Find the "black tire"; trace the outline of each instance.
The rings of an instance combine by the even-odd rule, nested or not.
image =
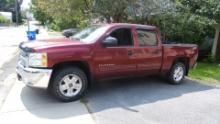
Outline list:
[[[168,79],[170,84],[172,84],[177,85],[182,83],[185,77],[186,72],[186,68],[184,64],[180,62],[178,62],[174,64],[171,69],[169,73],[168,74]],[[182,75],[181,79],[177,80],[176,79],[174,75],[175,75],[175,70],[179,67],[183,69],[183,77]]]
[[[60,100],[64,102],[68,102],[75,101],[79,99],[86,93],[88,85],[88,82],[86,74],[80,69],[76,67],[66,67],[68,68],[64,68],[59,70],[58,71],[54,76],[54,78],[51,83],[52,83],[51,87],[49,88],[53,88],[51,90],[54,96]],[[78,93],[76,95],[69,97],[66,96],[62,94],[61,90],[60,92],[59,84],[60,84],[62,79],[66,76],[70,74],[73,74],[78,76],[81,80],[82,84],[82,86]]]

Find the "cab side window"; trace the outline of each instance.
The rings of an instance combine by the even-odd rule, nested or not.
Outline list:
[[[137,29],[138,40],[139,46],[152,46],[157,45],[157,40],[156,33],[153,31],[151,31],[143,29]]]
[[[133,45],[133,41],[131,29],[129,28],[119,28],[121,29],[117,29],[113,31],[110,35],[112,37],[116,38],[118,41],[118,45],[116,46],[132,46]]]

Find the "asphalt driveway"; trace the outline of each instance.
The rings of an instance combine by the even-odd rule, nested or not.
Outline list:
[[[83,123],[112,124],[144,124],[148,123],[187,124],[220,124],[220,89],[214,87],[208,86],[186,79],[182,85],[169,85],[163,80],[156,77],[151,78],[131,78],[109,81],[99,82],[91,89],[90,89],[85,97],[79,101],[68,103],[62,103],[48,95],[46,91],[38,89],[33,89],[24,86],[21,82],[17,82],[12,89],[1,111],[0,119],[10,121],[8,118],[20,121],[28,117],[31,122],[53,122]],[[23,121],[27,123],[27,120]]]
[[[177,124],[215,124],[220,123],[220,89],[205,85],[186,79],[182,85],[171,85],[167,84],[164,80],[154,77],[152,78],[139,78],[125,79],[114,81],[104,82],[100,82],[96,88],[92,89],[85,99],[88,107],[95,118],[97,123],[102,124],[111,124],[115,123],[134,124],[158,123]]]

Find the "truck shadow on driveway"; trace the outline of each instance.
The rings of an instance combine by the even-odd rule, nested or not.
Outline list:
[[[144,77],[145,78],[130,78],[115,80],[101,82],[97,82],[93,88],[89,89],[86,96],[79,101],[75,102],[67,103],[63,103],[58,101],[52,97],[44,90],[36,89],[32,89],[28,87],[24,87],[21,92],[20,96],[23,103],[27,110],[31,113],[42,118],[55,119],[66,118],[68,117],[79,116],[87,113],[79,108],[83,106],[91,114],[102,111],[115,108],[121,108],[133,112],[138,112],[138,110],[132,109],[133,106],[142,105],[153,103],[159,101],[167,100],[179,97],[186,94],[214,89],[215,87],[204,85],[188,79],[185,79],[184,83],[180,85],[170,85],[166,83],[163,79],[153,77],[148,78]]]

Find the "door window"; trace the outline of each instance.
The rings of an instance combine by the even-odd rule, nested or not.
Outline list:
[[[116,46],[132,46],[133,45],[133,41],[131,29],[127,28],[119,28],[121,29],[117,29],[113,31],[110,35],[112,37],[116,38],[118,41],[118,45]]]
[[[153,31],[145,30],[141,29],[137,29],[138,39],[139,46],[150,46],[157,45],[157,40],[156,33]]]

